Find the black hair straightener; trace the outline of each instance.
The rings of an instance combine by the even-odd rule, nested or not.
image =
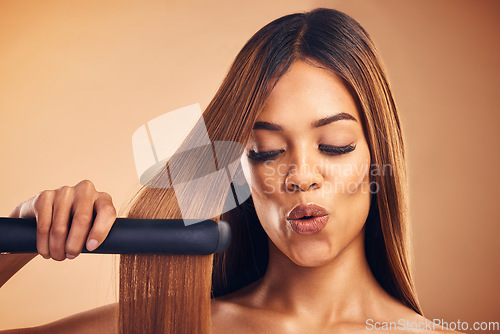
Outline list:
[[[223,251],[228,248],[231,240],[231,230],[229,224],[221,219],[219,223],[204,217],[215,217],[236,207],[250,196],[250,188],[244,181],[239,185],[233,184],[233,176],[242,174],[240,163],[244,148],[240,143],[229,141],[217,141],[211,143],[199,103],[162,114],[135,131],[132,137],[134,159],[141,184],[153,188],[168,188],[173,187],[182,215],[189,218],[192,212],[201,213],[201,219],[141,219],[117,218],[104,242],[91,253],[84,247],[81,253],[127,254],[169,254],[206,255]],[[0,253],[37,253],[36,242],[37,219],[13,218],[0,218]],[[167,161],[169,166],[168,178],[154,178],[164,168]],[[229,192],[222,212],[215,212],[220,206],[218,199]],[[206,200],[200,201],[194,211],[192,198],[196,195]],[[182,145],[177,146],[177,138],[184,138]],[[197,167],[186,172],[186,165]],[[167,135],[177,133],[175,140]]]
[[[189,224],[190,219],[139,219],[117,218],[107,237],[99,247],[91,252],[84,247],[81,253],[116,254],[167,254],[206,255],[223,251],[228,248],[231,240],[231,229],[227,222],[220,220],[218,224],[213,220],[196,221],[196,223]],[[36,240],[36,234],[37,226],[35,218],[10,218],[0,217],[0,253],[37,253]]]

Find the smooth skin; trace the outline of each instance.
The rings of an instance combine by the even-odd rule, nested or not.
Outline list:
[[[214,304],[214,333],[315,333],[374,332],[367,329],[366,319],[382,322],[404,320],[423,324],[427,320],[391,296],[378,284],[369,267],[364,252],[364,226],[370,206],[370,182],[369,177],[370,153],[355,101],[339,77],[311,62],[296,61],[278,82],[256,121],[280,125],[281,130],[271,130],[266,126],[253,130],[246,152],[281,152],[268,162],[257,161],[243,156],[242,163],[244,173],[252,192],[252,196],[259,219],[269,238],[269,266],[263,278],[236,292],[219,298]],[[317,234],[301,235],[293,231],[285,218],[298,203],[315,203],[325,208],[330,216],[327,226]],[[328,154],[323,145],[339,147],[355,146],[354,150],[344,154]],[[354,119],[344,118],[316,127],[311,124],[341,113],[349,114]]]
[[[242,159],[243,171],[251,190],[256,210],[262,225],[269,237],[269,265],[264,277],[242,289],[212,301],[212,333],[310,333],[375,332],[367,328],[366,319],[381,322],[406,320],[412,323],[424,323],[428,320],[414,312],[389,295],[378,283],[372,274],[364,254],[364,225],[370,205],[369,177],[370,153],[363,131],[359,112],[353,99],[341,80],[332,73],[309,62],[296,61],[276,85],[257,120],[279,125],[282,130],[254,129],[245,153],[277,151],[281,152],[269,161],[257,161],[244,155]],[[96,191],[92,183],[86,179],[73,187],[63,187],[53,191],[45,191],[20,205],[11,213],[11,217],[36,217],[39,225],[37,237],[38,251],[42,256],[60,261],[80,254],[84,245],[95,239],[100,244],[106,237],[116,217],[116,212],[109,194]],[[26,333],[65,333],[71,329],[71,333],[116,333],[117,304],[111,304],[26,331]],[[329,212],[329,222],[323,230],[315,234],[301,235],[293,231],[285,218],[296,204],[312,202],[322,206]],[[3,255],[0,259],[0,273],[5,267],[11,275],[36,255]],[[340,119],[318,127],[311,127],[311,123],[341,113],[349,114],[353,119]],[[356,148],[345,154],[327,154],[320,145],[343,147],[350,145]],[[68,228],[70,212],[75,212],[70,232]],[[425,330],[398,330],[402,332],[430,332]],[[4,283],[10,275],[0,276],[0,284]],[[94,210],[97,214],[93,225],[91,216]]]

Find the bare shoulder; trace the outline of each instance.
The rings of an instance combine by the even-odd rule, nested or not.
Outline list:
[[[211,304],[211,308],[212,334],[217,334],[230,333],[234,328],[235,318],[237,315],[234,308],[231,304],[226,301],[218,299],[212,299]]]
[[[26,331],[26,333],[49,333],[53,334],[66,333],[82,334],[91,333],[118,333],[117,321],[118,317],[118,303],[114,303],[72,315],[68,317],[40,326],[32,328],[32,331]]]
[[[216,334],[237,333],[241,334],[254,333],[276,333],[291,332],[285,329],[287,323],[282,316],[270,310],[258,306],[252,303],[251,292],[253,284],[224,296],[212,299],[211,306],[212,328],[212,334]]]
[[[79,313],[73,315],[56,321],[42,326],[40,326],[41,333],[67,333],[69,332],[77,334],[92,333],[118,333],[117,323],[118,315],[118,303],[114,303]]]
[[[255,324],[253,320],[255,318],[253,312],[246,307],[235,301],[227,298],[219,298],[217,299],[212,299],[211,305],[212,333],[213,334],[238,333],[243,334],[248,332],[249,333],[261,332]]]

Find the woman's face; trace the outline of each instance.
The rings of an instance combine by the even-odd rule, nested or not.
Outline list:
[[[243,170],[251,191],[256,211],[263,228],[276,247],[296,264],[303,266],[320,266],[335,258],[361,232],[368,214],[370,203],[369,174],[370,154],[355,101],[340,79],[333,73],[297,60],[279,80],[258,116],[249,142],[242,159]],[[316,221],[289,220],[292,209],[301,203],[308,204],[313,203],[326,209],[327,216]],[[325,227],[320,221],[327,222]]]

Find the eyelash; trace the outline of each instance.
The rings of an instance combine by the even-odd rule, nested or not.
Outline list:
[[[336,156],[345,154],[351,152],[355,149],[356,145],[348,145],[340,147],[336,146],[332,146],[320,144],[318,149],[322,150],[325,154],[332,156]],[[273,151],[265,152],[258,153],[252,150],[247,154],[249,159],[262,161],[271,160],[279,154],[284,152],[284,150]]]

